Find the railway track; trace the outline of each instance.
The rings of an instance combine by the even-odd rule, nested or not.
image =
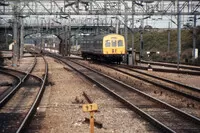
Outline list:
[[[196,66],[181,65],[180,68],[180,70],[174,69],[178,67],[177,66],[176,64],[164,63],[159,63],[158,61],[158,65],[156,62],[151,62],[143,61],[140,63],[149,64],[153,66],[152,70],[153,68],[153,71],[159,72],[174,73],[184,74],[195,75],[199,76],[200,74],[200,67]],[[130,68],[133,68],[141,70],[147,70],[150,68],[147,66],[131,66],[123,65]],[[79,57],[69,57],[72,59],[83,60]],[[152,65],[157,65],[161,67],[155,67]],[[165,66],[169,68],[162,67]]]
[[[136,69],[147,70],[150,68],[148,66],[144,66],[146,65],[149,64],[151,65],[153,71],[162,72],[176,73],[183,74],[196,75],[200,75],[200,67],[196,66],[180,65],[179,70],[177,70],[177,64],[165,63],[158,62],[154,62],[142,61],[141,64],[145,64],[145,65],[141,65],[133,66],[128,66]]]
[[[200,117],[200,111],[199,113],[200,104],[199,106],[200,93],[199,88],[192,87],[188,85],[182,84],[181,83],[170,80],[139,71],[132,68],[127,68],[123,66],[119,65],[112,65],[92,63],[87,63],[84,61],[79,61],[79,62],[92,68],[98,71],[100,71],[113,77],[114,78],[118,79],[123,82],[135,87],[141,91],[147,93],[152,96],[156,97],[161,100],[166,102],[191,114],[197,117]]]
[[[113,96],[128,106],[128,107],[136,112],[151,123],[158,128],[163,132],[200,132],[200,126],[199,128],[200,120],[200,119],[185,112],[173,106],[153,97],[124,83],[111,77],[85,66],[80,64],[76,62],[74,62],[64,59],[59,58],[59,60],[63,61],[64,63],[68,65],[75,70],[80,73],[88,79],[107,91]]]
[[[19,77],[15,75],[13,75],[9,73],[3,72],[5,71],[0,70],[0,80],[1,78],[0,84],[1,82],[0,91],[0,107],[3,106],[3,105],[6,101],[6,96],[8,96],[8,94],[17,89],[21,82],[21,81],[20,77]]]
[[[31,74],[34,69],[35,69],[36,61],[36,59],[34,63],[27,73],[19,71],[6,68],[2,68],[5,73],[9,73],[11,75],[17,75],[19,81],[17,85],[18,86],[13,87],[9,93],[5,93],[8,95],[2,96],[2,98],[5,99],[1,101],[0,116],[1,121],[0,122],[0,126],[1,132],[7,133],[16,132],[22,132],[25,127],[29,122],[31,117],[34,113],[35,112],[41,98],[42,94],[44,90],[45,84],[47,78],[48,70],[48,66],[44,57],[43,56],[44,64],[45,64],[44,69],[45,67],[44,77],[42,78]]]
[[[164,66],[173,68],[177,68],[177,64],[169,63],[160,62],[146,61],[142,60],[141,63],[155,65],[160,66]],[[183,69],[186,69],[196,71],[200,71],[200,67],[198,66],[186,65],[180,64],[179,67]]]
[[[176,93],[191,99],[193,100],[200,101],[200,88],[194,87],[178,82],[164,78],[153,75],[143,72],[136,70],[126,66],[120,66],[114,67],[110,65],[106,65],[106,67],[108,67],[122,73],[136,78],[146,82],[150,83],[154,85]]]
[[[153,75],[143,72],[137,70],[132,68],[132,67],[125,65],[112,65],[104,64],[104,66],[105,66],[123,74],[136,78],[141,80],[159,87],[165,89],[163,90],[167,90],[183,96],[192,100],[194,100],[198,102],[200,101],[200,88],[190,86],[190,85],[185,84],[172,80],[166,79],[168,78],[164,78],[157,76]],[[103,64],[98,64],[101,65]]]
[[[28,72],[26,73],[27,72],[22,72],[17,70],[5,68],[4,67],[0,67],[0,72],[16,78],[18,81],[18,83],[15,83],[16,85],[12,87],[9,88],[2,93],[0,97],[0,108],[10,99],[19,88],[21,84],[25,81],[34,68],[37,62],[36,58],[35,56],[34,62],[29,68]]]
[[[124,74],[141,80],[152,84],[154,85],[176,93],[191,99],[193,100],[200,101],[200,88],[190,86],[190,85],[185,84],[172,80],[165,78],[164,78],[150,74],[140,71],[137,70],[132,68],[132,67],[125,65],[113,65],[103,64],[103,65],[98,63],[98,65],[106,66],[108,68],[112,69],[116,71]]]

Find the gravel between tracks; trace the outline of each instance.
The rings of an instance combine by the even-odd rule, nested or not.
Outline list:
[[[199,79],[200,81],[200,76],[190,75],[185,74],[181,74],[167,73],[161,72],[147,71],[141,70],[139,71],[147,72],[154,75],[166,78],[172,80],[180,82],[184,84],[190,85],[191,86],[200,88],[200,84]]]
[[[85,99],[82,95],[83,91],[87,93],[95,103],[97,103],[99,107],[99,111],[95,113],[95,119],[104,125],[102,128],[95,127],[95,133],[125,133],[142,132],[140,133],[149,132],[158,132],[156,129],[149,125],[149,123],[140,118],[138,115],[126,108],[119,102],[115,100],[97,87],[91,83],[86,80],[73,70],[66,66],[65,65],[66,69],[63,68],[63,65],[56,62],[50,57],[46,57],[49,65],[49,85],[46,89],[44,96],[36,114],[27,131],[28,133],[33,132],[37,132],[44,133],[42,132],[61,133],[89,133],[89,124],[85,122],[85,118],[89,118],[89,113],[84,113],[82,110],[82,104],[87,103]]]
[[[0,73],[0,94],[4,92],[4,91],[10,87],[15,79],[11,76],[9,76],[5,74]],[[4,84],[11,84],[9,85],[2,85]]]

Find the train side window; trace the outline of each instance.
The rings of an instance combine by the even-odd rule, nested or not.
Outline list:
[[[122,47],[123,45],[123,41],[122,40],[118,40],[118,47]]]
[[[116,40],[112,40],[112,47],[116,47]]]
[[[105,43],[105,47],[110,47],[110,40],[106,40]]]

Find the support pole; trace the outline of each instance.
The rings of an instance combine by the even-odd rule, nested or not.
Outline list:
[[[42,51],[42,41],[43,43],[42,31],[40,34],[40,51]]]
[[[17,19],[16,15],[14,15],[13,30],[13,40],[14,44],[13,49],[13,53],[12,66],[16,67],[17,66],[18,54],[17,56],[18,52],[18,42],[19,44],[18,39],[18,28]]]
[[[94,111],[91,111],[90,114],[90,133],[94,133]]]
[[[21,21],[20,34],[20,58],[24,57],[23,56],[24,42],[24,25],[23,20],[21,17]]]
[[[68,55],[68,44],[67,40],[68,38],[67,34],[68,30],[68,26],[66,24],[64,27],[64,55],[63,53],[64,56]]]
[[[70,42],[71,38],[71,19],[69,19],[70,23],[69,21],[69,30],[68,34],[69,32],[68,37],[69,37],[68,40],[68,46],[69,44],[68,52],[69,57],[71,54],[71,50],[70,52],[71,46],[71,40]],[[77,48],[77,47],[76,46],[76,48]]]
[[[141,27],[140,36],[140,62],[142,60],[143,54],[143,46],[144,48],[143,44],[144,46],[143,41],[143,34],[144,30],[143,32],[144,24],[144,20],[142,15],[141,23]]]
[[[116,34],[119,34],[119,21],[116,15]]]
[[[168,52],[170,52],[170,21],[168,24]]]
[[[177,32],[178,36],[177,34],[177,40],[178,44],[176,45],[178,45],[177,49],[178,47],[177,52],[177,70],[179,70],[180,61],[181,49],[181,21],[180,23],[181,19],[179,7],[180,5],[179,4],[179,0],[177,0]]]
[[[5,23],[5,40],[6,38],[5,46],[8,46],[8,41],[7,28]]]
[[[128,20],[127,12],[128,8],[127,10],[127,5],[123,5],[125,6],[125,26],[124,24],[125,32],[124,34],[125,38],[125,62],[128,63],[127,60],[128,62],[128,56],[127,52],[128,46],[128,30],[127,26]],[[127,4],[126,2],[125,4]]]
[[[17,7],[18,9],[17,4],[19,2],[14,2],[13,12],[14,10],[13,19],[13,40],[14,44],[13,49],[13,55],[12,66],[16,67],[18,63],[19,55],[19,39],[18,32],[19,34],[18,27],[18,14]]]
[[[196,35],[197,37],[196,32],[196,15],[194,15],[194,20],[193,33],[193,50],[192,55],[193,59],[193,63],[195,63],[195,56],[196,42]]]
[[[96,33],[98,36],[99,32],[99,14],[97,18],[97,24]]]
[[[92,8],[93,10],[92,5],[92,0],[90,0],[89,3],[89,14],[92,14]]]
[[[135,53],[134,48],[135,50],[134,45],[134,20],[135,6],[135,1],[132,1],[132,32],[133,30],[132,35],[132,64],[134,67],[135,63]]]

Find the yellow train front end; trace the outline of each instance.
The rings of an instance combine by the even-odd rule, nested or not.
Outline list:
[[[106,55],[124,55],[125,53],[125,40],[123,36],[118,34],[109,34],[111,35],[104,36],[103,41],[103,54]]]
[[[103,41],[103,54],[107,61],[108,60],[112,62],[116,62],[120,63],[122,60],[125,53],[125,40],[123,36],[118,34],[111,34],[104,36]]]

